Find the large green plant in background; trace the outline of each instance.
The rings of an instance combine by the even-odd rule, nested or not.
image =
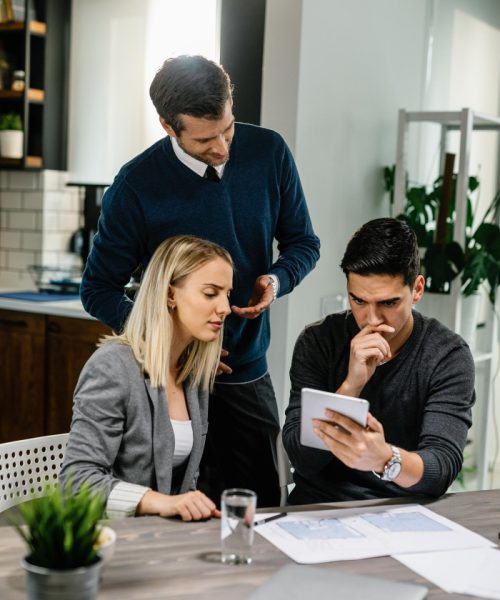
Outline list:
[[[470,177],[468,183],[465,238],[463,246],[453,240],[455,217],[455,206],[457,177],[454,173],[451,183],[451,200],[446,218],[445,240],[435,241],[436,226],[443,189],[443,177],[439,176],[433,183],[430,189],[422,185],[412,186],[406,183],[406,201],[403,213],[396,216],[409,224],[415,232],[420,247],[425,249],[422,261],[423,273],[426,278],[426,289],[432,292],[445,293],[450,291],[451,282],[460,275],[462,293],[466,296],[474,294],[483,282],[487,282],[490,302],[494,305],[497,289],[500,284],[500,229],[498,225],[500,206],[500,190],[495,196],[474,230],[473,226],[476,221],[471,196],[480,186],[477,177]],[[394,166],[384,168],[384,188],[389,193],[392,213],[394,190]]]

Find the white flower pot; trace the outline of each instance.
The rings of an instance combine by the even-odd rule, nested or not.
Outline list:
[[[16,158],[14,159],[22,158],[23,154],[23,131],[15,130],[4,130],[0,132],[0,156],[7,158]]]

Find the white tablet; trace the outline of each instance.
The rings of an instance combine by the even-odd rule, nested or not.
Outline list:
[[[301,444],[307,446],[324,450],[326,447],[321,439],[314,433],[313,429],[312,420],[317,419],[326,420],[325,409],[329,408],[348,417],[362,426],[366,426],[369,403],[367,400],[342,395],[308,388],[303,388],[301,392]]]

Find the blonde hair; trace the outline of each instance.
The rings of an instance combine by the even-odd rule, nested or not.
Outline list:
[[[220,246],[212,242],[191,236],[183,235],[167,239],[160,244],[153,255],[146,270],[132,308],[121,335],[106,336],[100,343],[117,341],[130,346],[143,371],[148,374],[153,387],[166,386],[168,380],[170,351],[173,333],[172,318],[167,306],[168,295],[170,286],[178,286],[189,275],[205,264],[217,258],[221,258],[234,268],[233,262],[228,252]],[[190,385],[208,389],[213,385],[222,345],[222,329],[216,341],[210,342],[192,340],[179,359],[177,383],[181,383],[190,377]]]

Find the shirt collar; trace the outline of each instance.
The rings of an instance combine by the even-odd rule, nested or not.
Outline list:
[[[175,137],[174,136],[170,136],[171,141],[173,150],[178,159],[186,166],[197,174],[201,177],[204,177],[207,168],[207,164],[191,156],[184,151],[179,145]],[[218,166],[214,167],[218,174],[221,179],[224,171],[225,164]]]

